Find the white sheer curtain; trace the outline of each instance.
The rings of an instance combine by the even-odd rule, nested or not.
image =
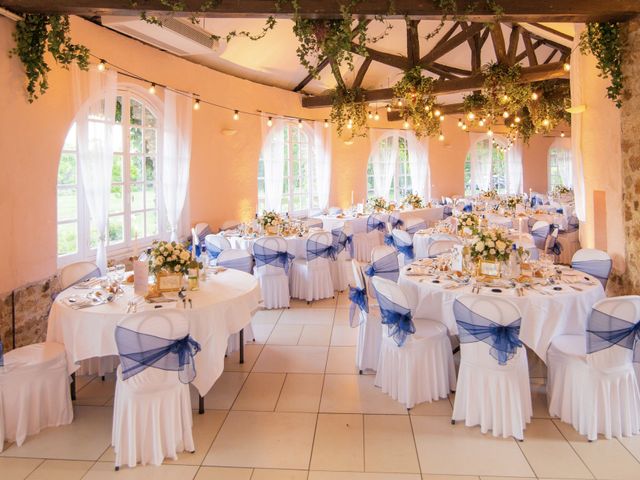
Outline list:
[[[470,150],[470,170],[471,174],[470,187],[471,195],[477,194],[476,190],[485,191],[490,189],[491,181],[492,153],[492,147],[491,143],[484,134],[469,132]]]
[[[395,171],[395,163],[398,156],[398,141],[400,132],[396,130],[390,132],[381,130],[370,129],[371,154],[369,160],[372,164],[375,196],[388,198]]]
[[[262,117],[262,147],[261,154],[264,165],[265,199],[265,208],[268,210],[280,211],[282,207],[284,172],[284,136],[283,131],[286,126],[286,121],[282,119],[272,119],[272,127],[267,126],[267,117]]]
[[[552,144],[549,151],[554,155],[557,169],[563,185],[569,188],[573,188],[572,158],[571,139],[567,138],[557,138]]]
[[[108,239],[108,213],[112,176],[113,154],[113,140],[117,87],[117,73],[110,70],[101,72],[93,65],[88,72],[83,72],[74,66],[72,70],[72,79],[75,105],[78,112],[76,118],[78,146],[78,154],[83,188],[90,214],[98,233],[98,237],[96,263],[102,273],[106,273],[107,265],[106,247]]]
[[[424,199],[431,199],[430,167],[429,162],[428,139],[421,141],[418,139],[413,131],[404,131],[402,134],[407,143],[408,153],[408,157],[410,165],[411,177],[411,183],[413,191]]]
[[[331,180],[331,165],[332,161],[331,150],[331,130],[324,127],[323,122],[313,122],[313,129],[309,133],[312,140],[312,154],[310,159],[313,163],[314,179],[315,184],[314,189],[318,197],[318,208],[325,209],[329,207],[329,200]]]
[[[164,103],[163,132],[163,148],[161,154],[160,169],[161,173],[164,203],[171,235],[171,241],[177,241],[181,215],[183,211],[188,188],[191,154],[192,120],[192,101],[190,96],[180,95],[165,88]]]
[[[581,222],[586,221],[586,201],[584,177],[584,168],[581,148],[582,128],[582,112],[578,113],[572,113],[571,118],[572,173],[576,215]],[[583,24],[575,24],[575,28],[574,43],[570,62],[571,66],[570,75],[570,84],[572,108],[576,108],[583,105],[583,99],[581,73],[581,69],[583,57],[578,48],[581,31],[585,28]]]
[[[506,179],[507,193],[515,195],[523,193],[523,177],[522,154],[522,142],[516,138],[511,147],[505,154],[506,168]]]

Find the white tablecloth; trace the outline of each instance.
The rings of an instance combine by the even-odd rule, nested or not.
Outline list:
[[[541,287],[551,294],[547,295],[526,289],[526,295],[520,298],[513,289],[502,289],[502,293],[492,293],[489,287],[482,288],[482,294],[506,298],[515,303],[521,311],[522,319],[520,338],[529,347],[544,361],[546,361],[546,353],[551,341],[555,336],[565,334],[585,334],[588,316],[594,304],[606,296],[600,283],[591,276],[592,285],[579,284],[575,286],[583,290],[579,292],[564,284],[561,292],[555,292],[548,287]],[[435,277],[423,276],[407,276],[406,267],[400,273],[399,284],[407,296],[414,316],[418,318],[426,318],[439,321],[446,325],[451,334],[457,334],[457,327],[453,312],[453,303],[458,296],[471,292],[471,286],[454,289],[443,288],[453,283],[445,280],[438,284],[432,283]]]
[[[193,308],[184,310],[189,319],[191,336],[200,343],[202,350],[194,357],[197,375],[193,383],[203,397],[208,392],[223,371],[228,338],[249,324],[253,310],[257,309],[261,296],[257,280],[249,274],[234,270],[228,270],[211,276],[206,282],[200,281],[200,291],[188,292],[188,297],[192,299]],[[124,286],[125,294],[111,303],[83,309],[75,310],[62,301],[71,294],[84,295],[88,290],[70,288],[62,292],[53,304],[48,321],[47,341],[59,342],[65,345],[70,372],[77,370],[79,361],[93,357],[100,357],[118,354],[114,336],[115,328],[118,323],[126,314],[127,303],[134,297],[132,286]],[[150,304],[143,308],[153,308]]]
[[[287,249],[288,253],[292,254],[297,258],[305,258],[306,241],[308,236],[299,237],[284,237],[287,244]],[[250,253],[252,253],[252,246],[259,237],[257,237],[226,236],[233,248],[246,250]]]

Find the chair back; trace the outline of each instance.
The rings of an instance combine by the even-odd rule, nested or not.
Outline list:
[[[222,234],[210,234],[205,237],[205,244],[207,253],[211,259],[217,259],[221,252],[232,247],[228,239]]]
[[[289,254],[286,240],[282,237],[276,236],[272,237],[268,236],[259,238],[254,242],[252,249],[256,264],[256,272],[260,275],[268,275],[275,274],[277,275],[288,274],[289,266],[294,257],[293,255]]]
[[[597,249],[588,249],[584,248],[577,251],[573,256],[571,262],[572,269],[573,268],[593,276],[599,280],[605,290],[612,267],[612,260],[608,253]]]
[[[83,281],[96,277],[100,277],[101,273],[96,264],[91,262],[77,262],[65,266],[61,270],[59,276],[60,285],[63,290]]]
[[[365,273],[370,277],[375,277],[377,276],[388,279],[394,282],[397,282],[399,275],[399,265],[397,255],[395,249],[392,247],[384,245],[374,246],[371,255],[371,263],[366,268]]]
[[[224,250],[218,255],[217,266],[242,271],[250,274],[253,272],[254,260],[252,255],[244,249],[234,249],[233,248]]]
[[[404,255],[404,264],[410,263],[414,258],[414,251],[412,239],[411,235],[407,231],[398,229],[397,228],[392,230],[392,236],[394,245],[398,253]]]
[[[334,227],[331,231],[332,239],[332,243],[338,256],[341,253],[346,250],[349,255],[349,257],[353,257],[353,236],[350,232],[351,228],[346,228],[344,222],[337,222]]]
[[[636,362],[640,362],[640,346],[638,342],[640,338],[640,295],[630,295],[603,299],[594,305],[587,323],[587,360],[593,366],[601,370],[615,369]]]
[[[205,241],[205,237],[210,234],[212,233],[208,223],[198,223],[194,228],[195,232],[198,237],[199,245],[203,245]]]
[[[435,238],[429,245],[427,251],[428,258],[432,258],[447,252],[451,251],[455,245],[461,244],[461,241],[455,237],[450,235],[442,235]]]
[[[397,283],[380,277],[374,277],[371,281],[380,309],[382,324],[387,326],[387,333],[395,341],[398,346],[403,346],[409,336],[415,333],[415,326],[414,326],[408,300]]]
[[[327,262],[331,259],[336,259],[337,255],[337,249],[333,243],[333,238],[331,233],[322,231],[310,234],[306,241],[305,248],[305,257],[308,262],[314,262],[318,263]]]
[[[369,215],[367,219],[367,233],[372,231],[377,230],[384,233],[387,229],[387,226],[386,226],[389,216],[388,214],[374,213]]]
[[[228,220],[224,222],[223,222],[220,228],[221,231],[229,230],[234,229],[241,225],[242,223],[241,221],[237,220]]]
[[[361,323],[364,319],[364,315],[369,312],[369,293],[367,290],[365,278],[360,263],[356,260],[352,258],[351,263],[354,281],[354,285],[349,285],[350,313],[349,317],[351,326],[354,327]],[[357,313],[357,322],[355,321]]]
[[[415,216],[410,216],[405,219],[404,224],[405,229],[408,234],[413,235],[419,231],[427,228],[427,224],[425,220],[419,217]]]
[[[396,229],[398,229],[404,226],[404,222],[400,216],[400,212],[395,212],[390,213],[388,217],[388,222],[391,230]]]
[[[519,336],[521,314],[517,306],[510,301],[502,298],[472,295],[462,295],[454,301],[453,307],[461,345],[462,361],[468,361],[480,366],[492,367],[509,364],[513,358],[525,354]]]
[[[544,251],[547,243],[547,238],[549,234],[550,230],[550,224],[545,221],[539,220],[534,223],[531,229],[531,234],[535,243],[536,247]]]
[[[344,211],[340,208],[338,207],[330,207],[328,210],[328,214],[331,215],[336,215],[344,213],[342,212]]]

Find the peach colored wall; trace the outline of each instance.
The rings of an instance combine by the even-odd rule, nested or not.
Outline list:
[[[13,47],[12,34],[14,23],[0,16],[0,103],[3,107],[0,117],[0,144],[3,148],[0,165],[3,174],[0,186],[0,242],[11,254],[5,255],[0,263],[0,292],[6,292],[18,286],[50,276],[56,271],[56,179],[59,156],[65,136],[74,117],[70,73],[54,66],[49,76],[50,89],[43,97],[32,104],[27,103],[24,94],[24,72],[18,59],[8,59],[5,53]],[[230,112],[203,105],[193,118],[192,156],[189,198],[191,224],[202,221],[217,227],[222,221],[232,218],[246,219],[254,214],[257,185],[256,176],[261,134],[258,116],[242,115],[239,121],[232,120]],[[79,18],[72,17],[72,34],[74,41],[87,45],[94,55],[163,84],[198,93],[204,98],[229,107],[252,112],[262,111],[320,119],[328,117],[328,110],[303,110],[298,94],[232,77],[172,56]],[[458,194],[463,190],[463,166],[468,147],[467,135],[458,129],[453,118],[448,118],[444,123],[445,142],[430,141],[431,172],[434,196]],[[366,167],[369,151],[369,139],[359,138],[347,146],[334,132],[331,204],[349,205],[352,189],[357,202],[366,196]],[[528,188],[529,176],[540,170],[546,170],[546,151],[543,146],[525,155],[525,188]],[[234,136],[223,136],[222,129],[238,130]],[[380,127],[389,126],[381,121]]]

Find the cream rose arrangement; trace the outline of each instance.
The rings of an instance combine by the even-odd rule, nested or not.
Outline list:
[[[478,230],[480,225],[480,221],[477,215],[472,213],[466,212],[460,215],[457,220],[457,230],[459,234],[470,235],[475,234]]]
[[[182,273],[186,273],[191,263],[191,254],[183,244],[177,242],[155,241],[154,240],[149,259],[149,271],[155,274],[161,272]],[[203,266],[199,265],[200,269]]]
[[[497,229],[490,229],[478,231],[472,240],[471,249],[471,255],[474,260],[491,260],[504,261],[508,260],[511,248],[512,241],[508,239],[504,231]]]

